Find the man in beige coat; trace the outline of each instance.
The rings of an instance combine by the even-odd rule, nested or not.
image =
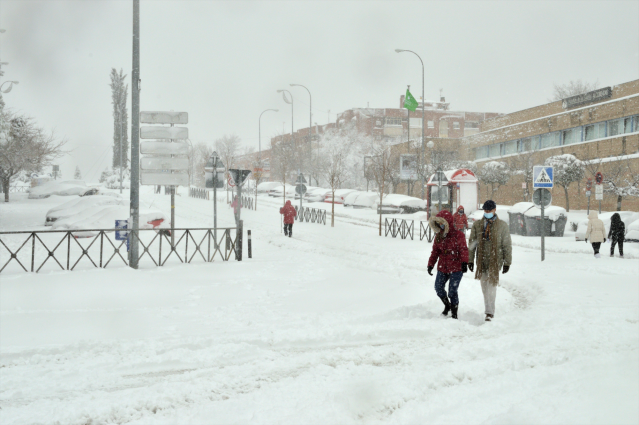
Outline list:
[[[469,250],[469,262],[468,267],[470,271],[474,271],[474,261],[477,257],[477,268],[474,278],[480,280],[485,303],[485,321],[491,321],[494,316],[495,308],[496,292],[499,281],[499,271],[503,268],[502,273],[508,273],[512,260],[512,244],[510,235],[509,226],[505,221],[499,219],[496,214],[496,205],[494,201],[488,200],[483,204],[484,217],[474,222],[468,244]]]
[[[606,232],[604,224],[602,220],[598,219],[598,213],[595,211],[591,211],[588,216],[589,219],[587,227],[587,231],[585,237],[586,244],[590,238],[594,253],[595,258],[600,258],[599,250],[600,250],[601,243],[606,241]]]

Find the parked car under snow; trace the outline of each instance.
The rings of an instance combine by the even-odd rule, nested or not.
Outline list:
[[[104,195],[96,195],[92,196],[82,197],[74,199],[52,208],[47,212],[45,220],[45,226],[51,226],[55,222],[60,219],[66,218],[82,212],[90,208],[96,208],[111,205],[128,205],[129,201],[124,198]]]
[[[67,181],[54,181],[45,182],[43,185],[34,187],[29,190],[29,199],[41,199],[50,197],[51,195],[64,196],[82,196],[91,192],[94,192],[94,188],[87,186],[85,182],[77,180]]]
[[[258,194],[261,193],[267,193],[272,190],[283,185],[279,182],[263,182],[259,184],[258,183],[257,190]]]
[[[326,193],[330,192],[330,189],[320,188],[315,188],[317,189],[309,190],[304,196],[304,201],[309,202],[323,202],[325,198]]]
[[[344,198],[349,194],[356,191],[353,189],[337,189],[334,193],[329,190],[329,192],[325,194],[324,202],[328,203],[343,204],[344,202]]]
[[[383,197],[381,207],[378,199],[375,204],[378,213],[384,214],[395,213],[405,214],[409,213],[413,213],[426,210],[426,201],[421,199],[399,194],[389,194]]]
[[[94,236],[98,233],[81,230],[100,229],[115,229],[115,220],[124,220],[129,218],[129,207],[127,202],[127,205],[108,205],[96,206],[88,208],[71,216],[56,221],[51,227],[55,230],[70,230],[74,231],[74,236],[79,237],[89,237]],[[151,229],[170,228],[169,222],[164,214],[157,210],[140,209],[139,220],[139,229]]]

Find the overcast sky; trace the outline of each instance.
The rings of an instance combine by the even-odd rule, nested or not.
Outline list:
[[[602,87],[639,79],[639,1],[496,1],[459,1],[407,2],[391,1],[271,2],[154,0],[141,2],[141,110],[188,111],[190,139],[194,142],[214,140],[224,134],[237,133],[245,145],[258,146],[258,115],[267,107],[281,110],[277,113],[267,112],[262,119],[262,148],[268,147],[270,137],[291,125],[291,111],[275,90],[285,88],[292,91],[295,101],[295,129],[309,126],[308,92],[289,83],[306,84],[313,96],[313,121],[322,124],[335,120],[335,113],[354,107],[396,108],[408,83],[417,99],[421,94],[421,67],[418,58],[408,53],[395,54],[394,48],[412,49],[422,56],[425,66],[425,98],[437,99],[440,87],[454,110],[507,113],[545,103],[552,95],[553,84],[578,79],[591,82],[598,80]],[[70,179],[77,164],[87,182],[97,180],[101,171],[111,164],[112,114],[109,74],[112,67],[131,73],[132,1],[1,0],[0,4],[1,60],[9,62],[4,78],[21,82],[3,97],[8,107],[33,116],[42,125],[67,138],[72,154],[60,161],[64,177]]]

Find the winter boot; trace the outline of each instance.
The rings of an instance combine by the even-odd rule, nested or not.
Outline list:
[[[595,256],[595,258],[601,258],[601,257],[600,253],[596,253]]]
[[[451,305],[447,297],[442,297],[439,299],[441,299],[445,306],[445,307],[444,311],[440,314],[442,314],[442,316],[447,316],[449,312],[451,309]]]
[[[452,312],[452,316],[450,316],[454,319],[458,319],[457,312],[458,314],[458,305],[452,305],[451,308]]]
[[[495,317],[491,314],[486,314],[486,316],[485,321],[488,322],[492,321],[492,318]]]

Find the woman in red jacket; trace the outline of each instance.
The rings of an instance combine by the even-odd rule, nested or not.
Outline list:
[[[285,206],[280,209],[280,214],[283,214],[284,218],[284,235],[287,236],[292,237],[292,227],[297,213],[295,209],[291,204],[291,200],[287,200]]]
[[[458,289],[463,273],[467,272],[468,256],[469,255],[465,237],[462,232],[454,228],[453,216],[448,210],[444,210],[429,220],[429,225],[436,234],[428,264],[428,272],[432,277],[432,270],[438,261],[438,270],[435,285],[435,291],[445,305],[442,315],[447,316],[449,311],[452,311],[452,318],[457,319],[459,301],[458,296]],[[445,285],[450,279],[448,295],[445,290]]]
[[[455,230],[459,230],[460,231],[465,232],[466,229],[468,229],[468,222],[466,214],[464,212],[464,207],[460,205],[457,209],[457,211],[454,215],[454,220],[453,218],[454,226]]]

